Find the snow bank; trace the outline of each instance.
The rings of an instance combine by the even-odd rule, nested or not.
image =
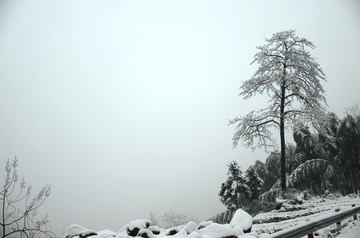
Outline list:
[[[360,206],[360,197],[357,195],[351,195],[340,197],[334,195],[325,197],[313,197],[310,199],[305,199],[298,195],[297,199],[302,201],[295,204],[290,200],[284,200],[283,205],[281,209],[259,214],[253,219],[250,215],[241,209],[237,210],[234,214],[229,224],[219,224],[212,221],[202,222],[198,224],[192,221],[184,225],[165,230],[156,226],[151,226],[150,220],[139,219],[132,221],[117,232],[106,230],[96,232],[76,224],[70,225],[64,238],[131,238],[135,237],[140,238],[269,238],[271,234],[295,226],[319,219],[324,216],[328,216],[335,213],[335,209],[345,210],[354,206]],[[359,237],[360,231],[360,220],[351,221],[351,217],[342,221],[341,224],[345,226],[342,230],[338,238],[352,238]],[[336,225],[334,225],[315,231],[314,235],[319,238],[326,238],[336,230]],[[250,228],[252,232],[244,233],[244,231],[249,232]]]
[[[243,236],[244,232],[243,229],[250,230],[252,225],[252,217],[247,213],[241,209],[236,211],[230,224],[220,224],[209,221],[203,222],[198,224],[193,221],[191,221],[184,225],[167,229],[167,231],[156,226],[151,226],[151,221],[144,219],[138,219],[130,222],[121,229],[118,233],[108,230],[104,230],[97,232],[95,232],[86,228],[76,224],[69,226],[66,238],[83,238],[87,237],[96,238],[129,238],[133,237],[150,238],[233,238],[242,237],[247,238],[256,237],[255,234],[248,234],[247,236]]]

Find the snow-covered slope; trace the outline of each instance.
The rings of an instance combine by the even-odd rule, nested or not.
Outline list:
[[[356,195],[343,196],[331,194],[324,198],[320,197],[313,197],[307,200],[301,197],[294,200],[277,201],[283,204],[280,209],[265,213],[260,213],[254,217],[254,224],[251,230],[259,234],[264,233],[269,233],[269,234],[305,223],[318,218],[334,214],[338,211],[349,209],[353,206],[360,206],[360,197]],[[336,224],[316,232],[318,237],[332,237],[336,235]],[[351,217],[341,222],[345,225],[352,222],[352,217]]]
[[[184,225],[167,229],[163,229],[156,226],[151,226],[150,221],[148,220],[140,219],[133,221],[126,225],[118,232],[113,232],[108,230],[95,232],[82,226],[73,224],[69,227],[65,238],[83,238],[87,237],[96,238],[128,238],[132,237],[153,238],[226,238],[224,237],[231,238],[241,237],[246,238],[259,237],[254,233],[249,233],[252,226],[253,218],[246,212],[239,208],[235,213],[230,223],[228,224],[220,224],[210,221],[202,222],[198,224],[192,221]]]
[[[197,224],[193,221],[181,226],[165,229],[150,225],[150,220],[140,219],[133,221],[126,225],[117,232],[106,230],[96,232],[79,225],[70,225],[64,238],[83,238],[87,237],[94,238],[129,238],[133,237],[152,238],[237,238],[266,238],[272,233],[308,222],[323,216],[327,216],[336,212],[335,210],[345,210],[360,205],[360,197],[356,195],[340,196],[331,194],[324,198],[316,197],[305,199],[302,195],[290,200],[277,200],[281,205],[280,209],[265,213],[260,213],[253,218],[246,212],[241,209],[236,211],[229,224],[220,224],[208,221]],[[335,225],[322,229],[316,232],[316,237],[332,237],[347,238],[360,237],[360,224],[359,220],[355,221],[351,217],[341,222],[343,226],[340,236]]]

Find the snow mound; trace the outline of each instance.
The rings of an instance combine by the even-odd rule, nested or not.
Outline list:
[[[230,222],[230,227],[235,227],[237,226],[241,227],[244,231],[250,231],[252,226],[253,220],[252,216],[243,210],[242,209],[238,209],[233,216],[233,217]]]
[[[215,223],[213,223],[200,230],[199,232],[202,237],[220,238],[227,237],[237,237],[239,234],[240,236],[239,231],[226,225]]]
[[[183,228],[187,233],[188,234],[189,234],[197,230],[197,224],[193,221],[191,221],[187,223]]]
[[[248,234],[248,236],[243,236],[244,232],[243,229],[250,230],[252,225],[252,217],[240,208],[234,215],[231,224],[220,224],[210,221],[202,222],[198,224],[193,221],[191,221],[184,225],[166,229],[159,228],[158,226],[151,226],[151,221],[144,219],[137,219],[122,227],[118,233],[108,230],[104,230],[97,232],[97,233],[82,226],[76,224],[69,226],[66,238],[83,238],[87,237],[96,238],[129,238],[133,237],[146,238],[217,238],[230,238],[245,237],[249,238],[254,237],[254,234]]]
[[[66,233],[65,238],[79,237],[84,238],[91,236],[97,235],[96,231],[90,230],[80,225],[76,224],[73,224],[69,226]]]
[[[106,230],[102,230],[97,232],[97,235],[101,237],[107,238],[111,238],[116,236],[117,234],[117,233],[107,229]]]

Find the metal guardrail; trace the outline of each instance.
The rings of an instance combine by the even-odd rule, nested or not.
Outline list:
[[[350,216],[355,215],[360,212],[360,206],[351,209],[339,212],[337,212],[333,216],[329,216],[325,218],[318,218],[311,221],[307,222],[304,224],[293,227],[271,234],[270,238],[296,238],[304,236],[310,234],[315,231],[331,225],[337,223],[342,220]],[[308,236],[311,237],[313,236]]]

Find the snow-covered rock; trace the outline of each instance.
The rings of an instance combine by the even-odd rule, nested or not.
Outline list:
[[[85,237],[92,236],[96,235],[98,234],[94,231],[86,228],[80,225],[76,224],[73,224],[69,226],[66,233],[65,238],[71,238],[77,236],[80,238],[87,238]]]
[[[238,209],[234,214],[233,217],[229,223],[230,227],[237,227],[235,226],[241,227],[244,232],[250,232],[252,226],[253,220],[252,216],[243,210],[242,209]]]
[[[197,230],[197,224],[193,221],[191,221],[187,223],[183,228],[187,233],[188,234],[192,233],[192,232]]]
[[[148,228],[150,225],[150,221],[145,219],[138,219],[134,221],[132,221],[130,222],[126,230],[127,230],[127,234],[134,237],[137,236],[140,230]]]
[[[206,221],[199,223],[198,228],[199,230],[204,228],[209,225],[215,223],[212,221]]]
[[[169,235],[172,237],[170,238],[186,238],[188,235],[185,230],[181,229],[179,230],[177,229],[179,228],[175,229],[176,230],[178,231],[173,235]],[[166,234],[166,237],[170,236],[168,235],[170,234]]]
[[[201,234],[197,231],[194,231],[188,235],[187,238],[202,238]]]
[[[98,230],[97,235],[104,238],[108,238],[112,237],[111,238],[116,236],[117,234],[117,233],[107,229],[103,230],[99,231]]]
[[[150,226],[148,229],[155,235],[159,235],[161,232],[162,231],[160,227],[156,226]]]
[[[238,230],[235,229],[226,224],[223,224],[213,223],[198,231],[204,238],[217,238],[232,237],[236,237],[241,234],[239,234]]]
[[[153,238],[155,237],[152,231],[148,229],[142,229],[138,232],[138,236],[145,238]]]

